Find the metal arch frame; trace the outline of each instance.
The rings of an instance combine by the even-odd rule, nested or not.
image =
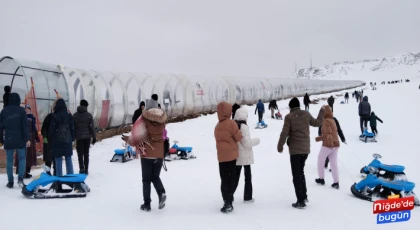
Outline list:
[[[180,75],[181,76],[174,74],[170,74],[173,76],[177,79],[177,82],[175,86],[174,87],[173,97],[175,105],[176,103],[176,97],[175,97],[177,90],[178,87],[180,87],[184,92],[182,96],[182,101],[183,105],[182,108],[179,108],[177,107],[178,110],[181,111],[179,115],[180,115],[184,114],[185,108],[186,107],[185,104],[186,100],[185,85],[182,84],[182,78],[186,76]]]
[[[114,96],[111,90],[111,86],[110,85],[102,75],[98,71],[92,70],[90,71],[95,74],[94,75],[95,80],[97,75],[98,77],[96,78],[100,78],[102,82],[103,82],[106,87],[106,92],[108,92],[110,104],[109,110],[110,108],[109,114],[113,114],[114,107],[113,106],[115,99],[114,101]],[[108,128],[110,125],[110,124],[112,116],[108,115],[107,126]],[[100,116],[102,115],[99,115],[98,121],[100,120]],[[101,106],[101,111],[102,109],[102,104]],[[106,101],[106,98],[105,99]]]
[[[127,88],[124,87],[124,83],[118,78],[119,74],[118,73],[110,72],[113,77],[109,83],[112,88],[112,86],[114,81],[117,81],[121,87],[121,88],[123,92],[123,99],[124,113],[122,126],[126,124],[126,120],[128,116],[128,103]],[[115,110],[113,108],[113,110],[112,114],[114,115]],[[113,116],[112,116],[113,118],[115,117]]]
[[[95,92],[94,99],[95,99],[93,116],[95,120],[98,115],[100,110],[102,107],[102,105],[96,101],[96,98],[102,98],[100,97],[101,93],[101,89],[97,86],[99,84],[96,84],[97,80],[89,71],[81,70],[78,69],[84,79],[88,79],[90,84],[90,82],[93,82],[95,88]],[[84,80],[85,84],[87,83]],[[99,122],[99,119],[98,120]]]
[[[23,67],[20,62],[16,59],[13,58],[9,56],[4,56],[4,57],[0,59],[0,64],[3,60],[8,59],[13,60],[18,66],[18,67],[15,71],[12,78],[11,84],[10,86],[12,90],[13,88],[13,83],[16,75],[17,76],[21,76],[25,78],[26,86],[27,87],[26,90],[29,91],[28,85],[27,82],[27,78],[25,73],[22,69],[23,74],[22,75],[18,75],[17,73],[19,69],[20,69]],[[9,75],[13,75],[11,74],[6,74]]]

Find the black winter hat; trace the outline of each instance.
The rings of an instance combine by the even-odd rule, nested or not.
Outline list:
[[[86,100],[82,99],[80,102],[80,106],[83,106],[88,107],[89,104],[88,103]]]
[[[150,97],[154,100],[157,101],[158,99],[158,95],[156,94],[154,94]]]
[[[11,87],[9,86],[5,86],[4,89],[5,94],[6,93],[10,93],[11,91]]]
[[[295,97],[291,99],[289,103],[289,107],[292,109],[293,108],[300,107],[300,103],[298,99]]]

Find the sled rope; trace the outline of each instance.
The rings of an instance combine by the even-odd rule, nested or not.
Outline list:
[[[354,154],[354,150],[347,144],[346,145],[350,150],[352,155],[353,155],[363,164],[361,165],[366,165],[358,156],[355,152]]]
[[[345,166],[345,164],[341,161],[339,157],[337,156],[338,161],[342,164],[343,168],[344,168],[349,176],[353,181],[355,184],[356,182],[356,181],[348,170]]]

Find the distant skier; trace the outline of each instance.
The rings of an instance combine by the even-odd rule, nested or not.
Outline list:
[[[304,97],[304,103],[306,112],[307,111],[309,111],[309,104],[311,103],[308,93],[306,93]]]
[[[371,106],[369,102],[368,103],[368,98],[366,95],[363,99],[363,101],[359,104],[358,109],[358,111],[360,119],[360,124],[361,132],[363,135],[364,128],[362,127],[367,127],[367,124],[370,118],[371,108]]]
[[[348,105],[349,95],[347,91],[344,98],[345,98],[345,103],[347,103]]]
[[[272,102],[271,100],[268,107],[270,111],[271,109],[271,116],[274,120],[275,117],[274,116],[274,111],[277,110],[278,110],[278,106],[277,105],[276,100],[272,100]]]
[[[256,106],[255,113],[256,114],[258,110],[258,113],[259,123],[262,121],[263,115],[265,111],[264,104],[263,104],[261,99],[259,99],[259,101]]]
[[[327,100],[329,106],[330,106],[332,111],[333,111],[333,107],[335,100],[333,96],[332,95],[328,98],[328,102]]]
[[[377,126],[377,122],[376,122],[377,120],[381,122],[382,123],[384,122],[372,111],[370,115],[370,126],[372,131],[376,136],[378,133]]]

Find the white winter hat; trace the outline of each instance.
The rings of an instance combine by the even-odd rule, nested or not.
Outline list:
[[[245,108],[239,108],[235,113],[234,120],[240,121],[239,120],[247,121],[248,115],[248,110]]]

